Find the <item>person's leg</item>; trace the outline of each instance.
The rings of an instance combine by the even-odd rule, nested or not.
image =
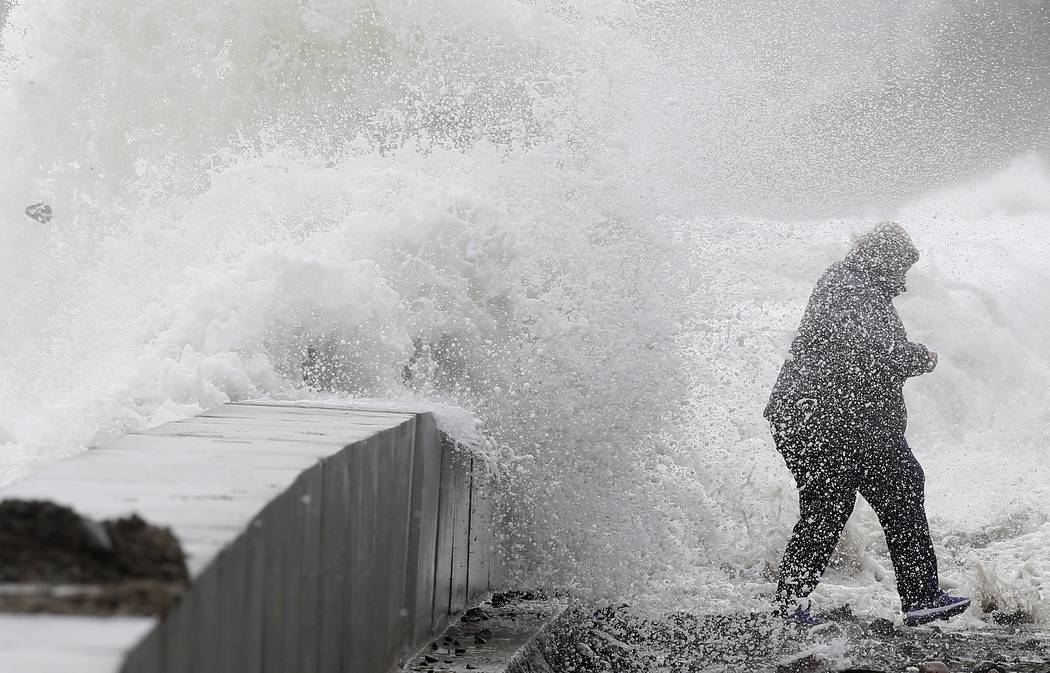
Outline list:
[[[884,530],[891,558],[896,574],[898,591],[904,611],[938,592],[938,570],[924,505],[924,473],[904,438],[890,440],[866,453],[860,491],[875,511]]]
[[[826,446],[826,439],[817,437],[801,441],[786,442],[778,438],[778,447],[794,477],[799,491],[800,514],[782,559],[776,598],[778,604],[785,607],[807,596],[816,588],[855,504],[859,474],[830,447]]]

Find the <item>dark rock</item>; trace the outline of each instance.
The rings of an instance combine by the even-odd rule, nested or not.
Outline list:
[[[476,635],[474,641],[475,645],[483,645],[487,643],[487,639],[479,635]]]
[[[807,655],[777,664],[776,673],[823,673],[831,670],[830,664],[826,658],[816,655]]]
[[[184,554],[178,541],[169,529],[152,526],[136,516],[98,522],[83,518],[70,508],[45,501],[6,500],[0,503],[0,583],[43,585],[39,592],[8,594],[0,597],[0,609],[17,612],[42,610],[67,614],[161,614],[179,592],[190,583]],[[92,587],[92,591],[73,592],[65,603],[49,588],[58,585]]]
[[[113,542],[115,556],[125,576],[146,579],[155,579],[188,584],[189,577],[184,554],[175,536],[169,529],[152,526],[137,516],[133,516],[102,522]]]
[[[488,638],[492,637],[492,631],[488,628],[482,628],[476,635],[477,637]]]
[[[888,637],[893,636],[897,634],[897,629],[893,622],[884,618],[875,618],[868,626],[869,631],[877,635]]]
[[[548,597],[546,592],[529,590],[523,591],[517,590],[494,593],[490,601],[493,608],[498,608],[510,603],[521,600],[543,600]]]
[[[991,614],[991,618],[995,623],[1006,626],[1014,626],[1035,623],[1035,616],[1030,611],[1023,609],[1018,609],[1012,612],[996,611]]]
[[[475,623],[488,620],[491,616],[485,611],[477,606],[466,611],[462,619],[463,622],[470,623]]]
[[[81,526],[84,533],[84,537],[87,547],[96,552],[106,553],[112,551],[112,542],[104,526],[90,519],[81,518]]]
[[[440,660],[436,657],[428,654],[424,656],[424,661],[429,664],[437,663]]]
[[[837,622],[852,621],[856,621],[856,617],[853,612],[851,606],[848,604],[842,604],[823,612],[823,615],[827,617],[830,620]]]
[[[453,652],[457,655],[463,655],[467,653],[467,649],[465,648],[456,648]]]
[[[544,651],[553,670],[581,673],[650,673],[655,670],[691,673],[710,670],[729,671],[777,671],[781,673],[831,673],[836,663],[815,655],[814,644],[826,641],[831,629],[805,631],[792,628],[766,610],[749,613],[692,615],[680,612],[662,617],[642,616],[614,605],[598,609],[582,606],[560,625]],[[1019,661],[1012,667],[999,666],[1000,673],[1011,671],[1043,671],[1020,662],[1050,661],[1050,641],[1033,632],[1005,633],[1006,629],[948,630],[929,628],[903,628],[887,620],[868,620],[830,624],[847,640],[845,655],[853,662],[852,673],[902,671],[907,663],[929,661],[924,670],[931,673],[944,670],[932,666],[934,658],[952,662],[953,670],[972,672],[976,662],[993,654],[1000,661]]]

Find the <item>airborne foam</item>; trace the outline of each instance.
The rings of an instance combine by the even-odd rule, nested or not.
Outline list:
[[[906,102],[877,99],[890,82],[903,87],[899,63],[932,57],[920,34],[888,51],[854,49],[857,24],[808,10],[780,18],[763,3],[733,11],[685,3],[382,2],[296,4],[269,0],[247,3],[110,2],[90,7],[70,2],[22,3],[5,32],[0,232],[0,344],[0,483],[80,450],[98,437],[181,418],[230,399],[369,398],[436,408],[446,424],[501,465],[506,486],[505,541],[516,582],[574,586],[584,595],[660,609],[723,610],[762,605],[795,512],[793,487],[770,442],[760,411],[812,284],[865,222],[893,215],[909,229],[924,253],[900,308],[912,335],[942,353],[938,372],[908,385],[912,440],[928,474],[930,512],[946,578],[1004,609],[1030,609],[1044,624],[1050,617],[1030,598],[1050,590],[1047,474],[1042,462],[1050,381],[1047,170],[1035,157],[971,182],[958,182],[976,163],[962,142],[941,146],[940,164],[971,168],[926,175],[932,153],[916,156],[902,137],[926,136],[936,117],[900,118],[903,136],[842,109],[909,111]],[[860,507],[820,601],[851,600],[859,613],[895,610],[892,580],[872,512]],[[21,213],[37,199],[54,205],[55,219],[40,225]],[[785,24],[801,47],[777,55],[768,51]],[[897,34],[888,28],[863,34],[863,44],[881,45]],[[865,155],[842,153],[841,138],[864,140]],[[807,219],[756,218],[789,208]],[[311,375],[321,392],[303,387],[304,362]]]

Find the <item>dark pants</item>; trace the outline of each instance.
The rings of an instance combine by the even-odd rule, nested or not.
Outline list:
[[[924,473],[903,436],[880,436],[876,433],[831,431],[791,424],[773,424],[774,439],[796,481],[799,491],[800,518],[795,526],[781,565],[777,599],[784,604],[806,596],[817,586],[860,492],[874,509],[884,530],[896,575],[898,592],[905,610],[931,596],[937,590],[937,565],[924,507]]]

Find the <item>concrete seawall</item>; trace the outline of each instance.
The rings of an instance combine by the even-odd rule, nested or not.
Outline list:
[[[0,491],[0,497],[56,501],[94,519],[137,513],[152,524],[172,528],[187,553],[192,586],[163,618],[121,618],[0,615],[0,671],[44,672],[61,671],[143,673],[290,673],[391,671],[494,584],[492,509],[482,468],[440,435],[430,414],[271,403],[227,404],[202,415],[145,432],[118,437]]]

